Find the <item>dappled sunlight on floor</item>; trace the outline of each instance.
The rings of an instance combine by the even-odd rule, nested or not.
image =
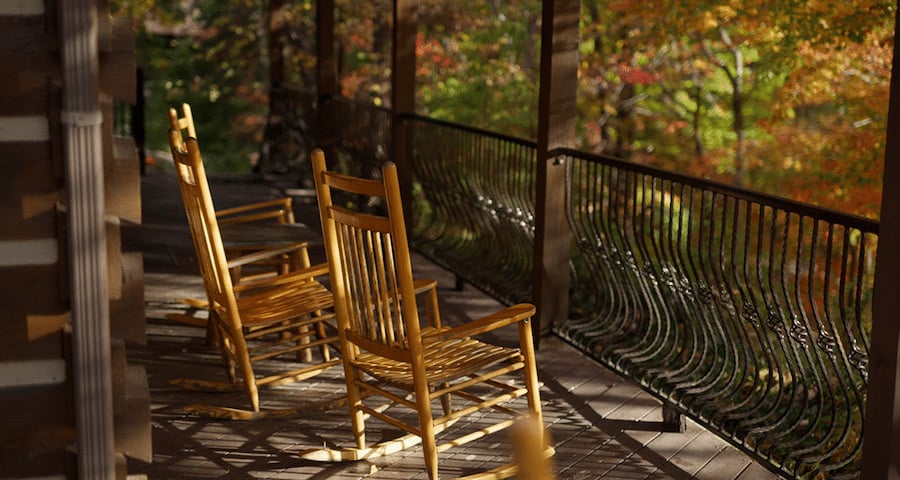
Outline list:
[[[305,413],[299,418],[244,421],[218,420],[185,413],[185,406],[198,403],[247,409],[248,402],[243,392],[213,393],[188,390],[170,383],[175,378],[190,378],[225,381],[226,376],[217,350],[207,342],[202,320],[188,326],[165,318],[170,314],[206,315],[177,299],[206,297],[194,263],[190,262],[191,246],[187,233],[161,229],[155,236],[143,231],[144,243],[147,346],[128,346],[129,361],[146,366],[151,391],[153,463],[129,462],[129,473],[145,474],[149,480],[192,479],[426,479],[420,446],[378,459],[343,463],[319,463],[301,459],[296,452],[313,448],[354,446],[346,408]],[[558,479],[655,479],[762,480],[776,477],[716,437],[689,422],[685,433],[660,433],[661,409],[659,403],[634,385],[594,363],[556,337],[543,338],[537,357],[544,416],[556,453],[553,460]],[[442,320],[451,326],[497,311],[502,305],[469,286],[456,291],[454,276],[415,255],[413,262],[416,277],[438,280]],[[469,474],[508,462],[512,451],[508,432],[501,432],[439,454],[442,479]],[[341,397],[345,389],[340,365],[302,382],[260,389],[262,410],[294,408],[302,404]],[[167,224],[183,215],[167,195],[174,194],[174,179],[144,177],[146,220],[149,225]],[[372,421],[368,441],[372,443],[400,436],[397,428]],[[212,187],[226,188],[223,204],[254,200],[233,182]],[[488,414],[459,421],[452,429],[479,429],[492,422]],[[315,224],[315,211],[297,211],[298,220]],[[490,341],[511,342],[517,331],[513,328]],[[294,203],[308,210],[316,206],[300,201]],[[253,191],[273,191],[256,184]],[[325,258],[321,252],[313,252],[314,260]]]

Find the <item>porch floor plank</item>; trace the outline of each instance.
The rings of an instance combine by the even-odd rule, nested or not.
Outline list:
[[[747,456],[734,448],[726,445],[718,452],[713,459],[699,470],[694,477],[697,480],[733,480],[738,478],[741,474],[752,462]],[[716,436],[715,441],[721,441]]]

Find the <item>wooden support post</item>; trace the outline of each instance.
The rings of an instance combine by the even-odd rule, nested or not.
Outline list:
[[[283,50],[285,46],[284,40],[286,19],[284,10],[288,4],[287,0],[269,0],[268,5],[268,42],[269,72],[270,90],[276,90],[282,87],[285,82],[285,71],[284,54]]]
[[[898,66],[900,46],[895,42],[890,91],[880,227],[874,284],[871,341],[864,427],[862,480],[900,480],[900,360],[900,323],[896,320],[900,310],[900,297],[896,292],[900,279],[900,249],[895,248],[900,240],[900,134],[900,70]],[[900,9],[895,9],[895,26],[900,24]]]
[[[335,16],[335,9],[334,0],[318,0],[316,8],[317,58],[316,75],[316,84],[318,107],[318,114],[316,132],[316,138],[319,147],[325,151],[327,160],[335,158],[334,146],[336,141],[335,135],[338,130],[332,106],[329,101],[339,92],[337,67],[334,44]]]
[[[672,433],[682,433],[686,431],[686,421],[682,413],[668,403],[663,402],[662,407],[662,427],[661,431]]]
[[[316,9],[317,59],[317,92],[319,96],[333,96],[338,92],[336,60],[334,48],[335,10],[334,0],[318,0]]]
[[[144,74],[142,69],[138,68],[135,72],[136,78],[136,84],[135,103],[131,110],[131,134],[137,147],[140,175],[144,176],[146,167],[145,163],[146,161],[145,109],[144,86]]]
[[[393,133],[391,149],[392,160],[398,165],[398,174],[406,222],[410,222],[412,217],[411,200],[413,170],[411,146],[413,137],[409,125],[401,120],[404,114],[411,114],[415,112],[416,24],[416,12],[419,0],[394,0],[393,17],[392,72],[392,129]]]
[[[78,444],[78,479],[112,480],[116,478],[113,420],[112,385],[106,238],[104,215],[104,181],[101,127],[102,119],[99,90],[98,15],[96,2],[91,0],[69,0],[59,3],[63,84],[62,118],[68,198],[68,219],[72,314],[73,372],[75,391],[75,409]]]
[[[283,143],[279,139],[286,127],[285,123],[289,110],[292,106],[285,88],[284,37],[286,0],[268,0],[267,45],[269,64],[269,109],[263,139],[262,152],[255,170],[263,173],[284,168],[288,163],[290,153],[286,152]]]
[[[550,331],[555,320],[564,320],[568,313],[569,261],[571,235],[564,216],[565,164],[548,153],[556,148],[573,146],[575,132],[580,0],[543,0],[540,87],[537,151],[537,177],[534,269],[533,274],[533,298],[537,308],[535,340],[539,345],[541,336]]]

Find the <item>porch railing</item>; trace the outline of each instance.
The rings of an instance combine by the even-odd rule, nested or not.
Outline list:
[[[555,331],[603,364],[639,382],[647,390],[785,474],[798,478],[851,478],[859,475],[871,313],[870,309],[878,225],[872,221],[633,164],[567,150],[562,152],[568,167],[567,217],[578,246],[572,256],[575,269],[570,318]]]
[[[413,245],[416,250],[471,284],[508,304],[530,301],[534,229],[536,147],[533,143],[476,129],[420,117],[406,117],[413,131],[413,174],[416,184],[413,194]]]
[[[794,478],[857,478],[861,467],[862,433],[871,321],[871,298],[878,233],[877,222],[720,184],[573,150],[553,152],[567,167],[566,214],[573,237],[569,318],[554,325],[554,332],[602,364],[636,381],[646,390],[782,474]],[[413,239],[416,249],[479,288],[508,303],[531,300],[536,151],[534,143],[422,117],[407,116],[413,140]],[[352,136],[339,135],[341,148],[355,151],[376,148],[358,157],[375,159],[391,142],[364,140],[368,147],[347,143]],[[391,117],[373,114],[380,121],[389,122]]]

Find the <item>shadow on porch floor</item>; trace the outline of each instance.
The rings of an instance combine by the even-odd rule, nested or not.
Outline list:
[[[216,351],[205,343],[204,329],[170,322],[164,315],[186,309],[177,298],[202,296],[202,286],[191,257],[191,243],[187,231],[161,228],[185,221],[173,177],[161,173],[142,177],[144,224],[129,241],[131,247],[144,252],[147,346],[129,346],[131,361],[145,365],[150,384],[153,434],[153,463],[133,465],[128,470],[151,479],[426,479],[419,448],[376,460],[339,464],[312,463],[298,458],[294,452],[324,444],[352,445],[349,422],[344,408],[293,420],[221,421],[184,414],[183,406],[194,403],[244,406],[243,394],[208,394],[189,391],[168,384],[172,378],[225,378]],[[556,451],[555,470],[559,479],[665,479],[754,480],[779,478],[726,443],[690,422],[685,433],[660,433],[661,406],[636,386],[594,363],[556,337],[544,339],[537,355],[544,414]],[[449,323],[462,322],[499,308],[499,304],[472,288],[454,290],[454,276],[419,257],[414,260],[418,276],[438,279],[443,319]],[[441,454],[441,471],[444,478],[472,473],[507,461],[508,438],[502,432]],[[301,401],[341,395],[343,384],[340,368],[335,368],[310,380],[261,391],[263,408],[291,407]],[[273,182],[250,176],[210,179],[217,208],[283,195],[291,182]],[[294,191],[298,220],[317,228],[314,197],[308,192]],[[386,439],[397,433],[387,425],[381,433]]]

